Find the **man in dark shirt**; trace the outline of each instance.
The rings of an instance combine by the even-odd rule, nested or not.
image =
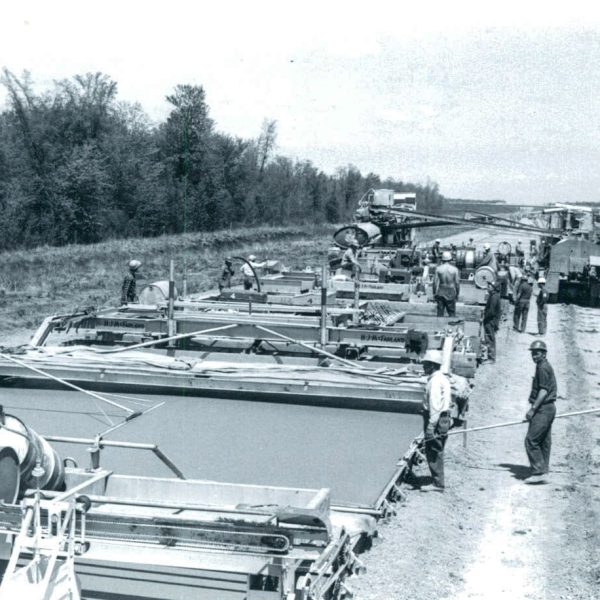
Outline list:
[[[121,293],[121,304],[125,304],[131,302],[137,302],[138,298],[137,293],[137,283],[138,271],[142,264],[140,261],[134,259],[129,262],[129,271],[124,278]]]
[[[232,264],[232,259],[228,257],[225,260],[218,283],[219,292],[222,292],[224,288],[231,288],[231,279],[234,274],[234,270]]]
[[[485,344],[487,348],[487,357],[490,362],[495,362],[496,354],[496,333],[499,327],[502,312],[500,298],[500,282],[489,282],[488,283],[488,295],[483,316],[483,321],[485,340]]]
[[[525,447],[531,467],[531,474],[526,480],[531,483],[541,482],[544,475],[548,473],[551,447],[551,428],[556,412],[557,385],[553,369],[546,357],[547,347],[543,341],[537,340],[531,344],[530,348],[532,359],[536,365],[536,370],[529,399],[531,407],[526,416],[529,426],[525,441]]]
[[[545,288],[546,279],[541,276],[538,280],[539,293],[536,300],[537,308],[537,317],[538,331],[539,335],[545,335],[547,327],[547,304],[549,295]]]
[[[432,262],[436,264],[439,264],[441,258],[442,252],[440,244],[441,243],[440,239],[436,239],[431,249],[431,252]]]
[[[531,278],[532,277],[528,276],[521,280],[517,289],[513,319],[513,329],[520,332],[524,332],[526,328],[527,319],[530,301],[533,288]]]

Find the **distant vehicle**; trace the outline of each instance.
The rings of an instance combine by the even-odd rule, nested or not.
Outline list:
[[[393,206],[396,208],[403,208],[401,209],[416,211],[417,209],[417,200],[416,193],[400,193],[396,192],[394,195],[394,202]]]

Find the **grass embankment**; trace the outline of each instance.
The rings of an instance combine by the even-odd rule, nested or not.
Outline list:
[[[14,332],[38,326],[44,317],[53,314],[68,314],[89,306],[101,307],[118,305],[122,281],[130,259],[135,258],[143,262],[141,285],[168,278],[170,261],[175,260],[176,286],[181,292],[184,269],[188,272],[188,293],[214,288],[225,256],[255,254],[259,260],[276,259],[291,268],[303,268],[308,265],[317,268],[325,262],[327,248],[331,243],[335,225],[272,228],[266,227],[112,241],[91,245],[74,245],[55,248],[51,247],[5,252],[0,255],[0,339]],[[233,265],[238,270],[242,263]]]

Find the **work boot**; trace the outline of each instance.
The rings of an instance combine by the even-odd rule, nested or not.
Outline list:
[[[546,475],[544,474],[531,474],[523,481],[527,484],[533,485],[544,484],[547,482],[546,479]]]
[[[429,492],[433,491],[443,493],[444,491],[444,487],[441,487],[434,484],[429,484],[424,486],[420,487],[420,491],[423,492]]]

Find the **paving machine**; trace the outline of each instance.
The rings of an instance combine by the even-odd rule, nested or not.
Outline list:
[[[0,470],[2,474],[0,514],[0,551],[3,562],[0,600],[73,600],[118,597],[122,600],[230,600],[333,600],[347,597],[346,578],[361,566],[353,551],[353,542],[340,517],[332,518],[329,490],[270,487],[184,479],[177,469],[178,478],[142,477],[116,474],[100,466],[100,451],[105,445],[133,449],[144,445],[110,440],[55,437],[56,442],[89,445],[92,459],[89,468],[79,468],[71,459],[69,467],[59,466],[60,477],[52,481],[47,479],[49,455],[56,453],[44,439],[44,448],[36,442],[41,438],[14,416],[2,414],[0,425]],[[34,478],[26,485],[19,485],[21,475],[31,472]]]

